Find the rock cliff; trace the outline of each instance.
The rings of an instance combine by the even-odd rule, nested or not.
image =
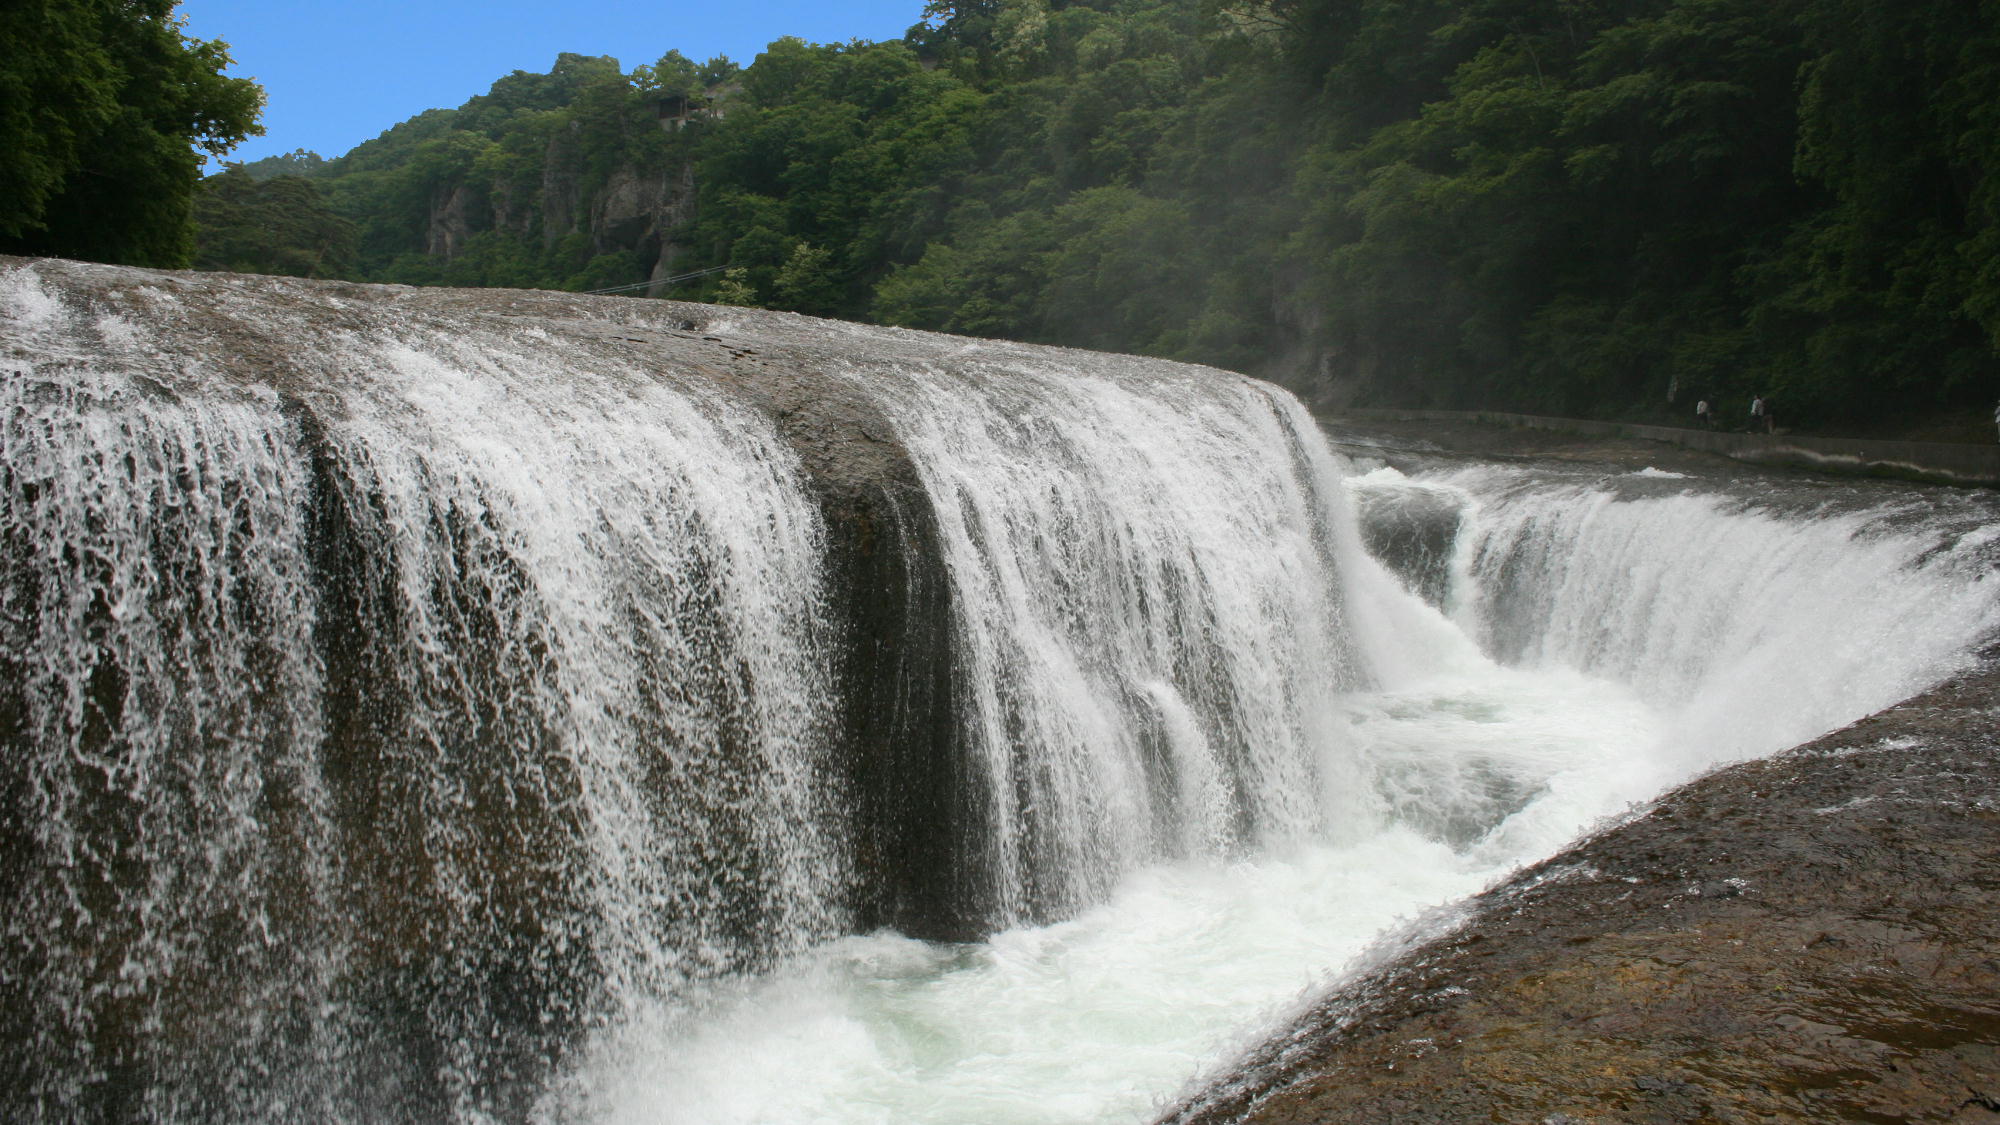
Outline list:
[[[546,251],[572,235],[583,235],[590,255],[629,253],[642,263],[654,282],[668,277],[686,249],[676,238],[695,220],[696,184],[692,164],[679,157],[618,163],[600,177],[588,175],[577,134],[568,128],[556,131],[544,149],[537,174],[526,181],[485,177],[474,169],[448,179],[433,190],[423,220],[421,248],[426,257],[448,264],[465,252],[474,235],[491,230],[538,242]]]

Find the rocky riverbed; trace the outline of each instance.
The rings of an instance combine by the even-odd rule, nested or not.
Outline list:
[[[2000,646],[1977,667],[1922,695],[1776,757],[1719,770],[1477,898],[1434,935],[1316,1004],[1224,1078],[1165,1117],[1169,1123],[1379,1123],[1984,1122],[2000,1121],[2000,734]],[[1705,456],[1630,442],[1582,442],[1509,432],[1433,435],[1429,440],[1486,454],[1626,462]],[[1407,448],[1417,434],[1387,434],[1383,445]]]

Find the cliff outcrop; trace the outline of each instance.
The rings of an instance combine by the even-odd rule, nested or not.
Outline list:
[[[586,174],[584,157],[571,130],[562,130],[548,143],[539,173],[528,186],[503,179],[485,181],[472,174],[436,189],[425,220],[423,253],[440,263],[448,264],[463,255],[474,235],[489,231],[536,242],[548,252],[573,235],[582,235],[590,256],[631,255],[655,282],[666,277],[687,248],[675,239],[695,220],[696,183],[692,165],[683,160],[617,163],[598,183]]]

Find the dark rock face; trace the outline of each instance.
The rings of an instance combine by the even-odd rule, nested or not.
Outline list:
[[[1783,755],[1722,770],[1669,795],[1643,816],[1602,833],[1477,898],[1461,923],[1320,1003],[1242,1063],[1236,1074],[1168,1115],[1169,1123],[1321,1123],[1893,1121],[2000,1122],[2000,807],[2000,667],[1987,667]]]
[[[1356,506],[1363,541],[1370,554],[1385,564],[1431,605],[1443,606],[1449,589],[1451,556],[1463,517],[1456,498],[1431,490],[1363,494]]]
[[[959,752],[949,584],[942,568],[931,509],[914,491],[886,487],[836,503],[834,558],[846,627],[844,682],[846,760],[851,764],[858,866],[871,874],[856,905],[857,922],[865,928],[886,926],[938,939],[967,940],[977,936],[966,904],[979,901],[976,887],[965,887],[963,873],[977,866],[960,862],[975,845],[967,836],[970,787],[959,774],[966,759]]]

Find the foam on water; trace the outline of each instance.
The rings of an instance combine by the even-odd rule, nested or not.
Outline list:
[[[1108,902],[1068,922],[1005,932],[971,947],[940,946],[886,934],[842,940],[716,1004],[696,1019],[629,1027],[620,1050],[604,1055],[589,1075],[590,1095],[568,1108],[579,1117],[610,1122],[1083,1122],[1140,1120],[1244,1022],[1296,998],[1408,909],[1472,891],[1480,882],[1446,848],[1413,834],[1391,832],[1346,848],[1306,847],[1282,861],[1182,865],[1149,870],[1127,880]],[[1416,879],[1383,880],[1374,873],[1415,863],[1423,869]]]
[[[1270,850],[1232,862],[1196,861],[1146,868],[1123,880],[1106,902],[1067,922],[1010,930],[968,947],[928,944],[888,934],[841,940],[770,975],[621,1028],[571,1084],[576,1095],[552,1117],[612,1122],[1072,1123],[1147,1121],[1190,1077],[1221,1064],[1247,1033],[1277,1019],[1363,954],[1384,931],[1477,889],[1514,865],[1541,855],[1623,801],[1622,774],[1601,766],[1641,755],[1662,735],[1658,714],[1615,686],[1583,678],[1524,674],[1490,665],[1445,674],[1399,692],[1355,692],[1343,704],[1358,755],[1377,775],[1385,819],[1347,844],[1315,843]]]

